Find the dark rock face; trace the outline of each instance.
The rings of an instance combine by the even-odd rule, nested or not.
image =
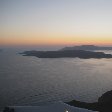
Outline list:
[[[95,58],[112,58],[112,55],[110,54],[106,54],[102,52],[94,52],[90,51],[78,50],[67,50],[69,51],[65,50],[67,51],[26,51],[21,54],[24,54],[24,56],[35,56],[39,58],[66,58],[64,57],[75,58],[76,57],[84,59]]]
[[[105,93],[98,99],[98,102],[90,103],[82,102],[74,100],[69,102],[65,102],[68,104],[72,106],[83,108],[90,110],[102,112],[112,112],[112,91],[109,91]]]
[[[111,102],[112,100],[112,90],[110,91],[109,91],[103,94],[98,100],[98,102]]]
[[[98,99],[98,103],[101,104],[101,107],[99,108],[100,110],[100,112],[112,112],[112,90],[110,91],[109,91],[105,93]]]

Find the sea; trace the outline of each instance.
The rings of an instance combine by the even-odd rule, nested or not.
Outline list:
[[[68,58],[57,58],[51,59],[49,58],[43,59],[32,56],[23,56],[20,54],[18,54],[22,51],[17,51],[5,50],[1,52],[0,53],[0,108],[7,106],[17,105],[21,106],[26,105],[45,105],[49,103],[60,101],[67,102],[75,99],[76,100],[87,102],[96,102],[101,95],[106,92],[110,90],[112,90],[112,59],[90,59]],[[101,51],[110,54],[112,54],[112,51]]]

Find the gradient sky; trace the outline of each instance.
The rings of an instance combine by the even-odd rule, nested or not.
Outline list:
[[[10,45],[70,45],[85,44],[106,45],[112,45],[112,0],[0,0],[0,45],[5,45],[3,46]]]

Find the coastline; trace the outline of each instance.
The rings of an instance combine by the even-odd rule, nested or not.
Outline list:
[[[90,103],[82,102],[74,100],[73,100],[69,102],[65,102],[68,104],[72,106],[73,106],[86,109],[94,111],[105,112],[112,112],[112,90],[110,91],[109,91],[105,93],[100,97],[99,97],[97,102]]]

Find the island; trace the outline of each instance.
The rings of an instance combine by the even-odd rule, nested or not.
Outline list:
[[[112,112],[112,90],[110,91],[109,91],[105,93],[100,97],[99,98],[97,102],[92,103],[88,103],[75,100],[68,102],[64,102],[66,103],[72,106],[73,106],[86,109],[100,112]]]
[[[89,45],[80,45],[82,46],[77,46],[69,47],[65,47],[59,50],[63,51],[64,49],[64,51],[67,50],[112,50],[112,47],[106,47],[104,46],[100,47],[102,46]]]
[[[84,59],[95,58],[99,58],[97,59],[102,58],[112,58],[112,55],[110,54],[106,54],[102,52],[95,52],[91,51],[77,50],[61,50],[63,51],[57,50],[59,51],[26,51],[22,53],[20,53],[24,56],[35,56],[39,58],[79,58]]]

